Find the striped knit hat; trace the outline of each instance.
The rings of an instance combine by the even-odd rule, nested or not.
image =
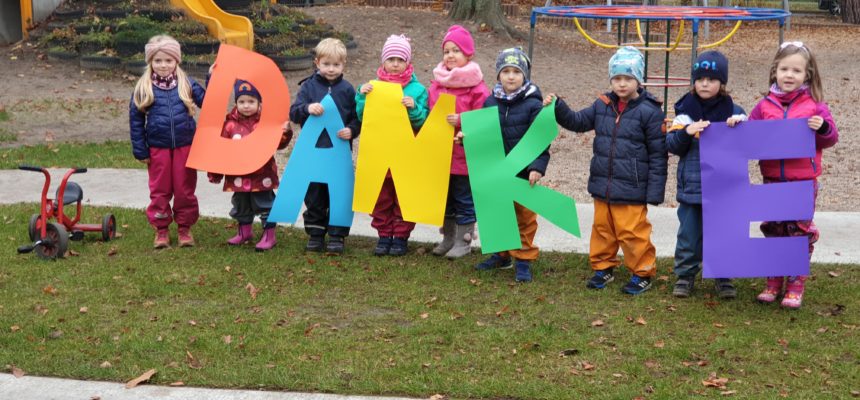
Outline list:
[[[407,64],[411,63],[412,53],[410,42],[410,39],[403,35],[390,35],[387,39],[383,47],[381,55],[381,62],[393,57],[398,57],[404,60]]]

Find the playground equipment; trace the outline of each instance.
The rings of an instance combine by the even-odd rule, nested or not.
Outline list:
[[[222,10],[215,4],[213,0],[169,0],[172,6],[185,10],[190,17],[204,24],[207,28],[210,35],[216,38],[223,43],[229,44],[244,48],[249,50],[253,50],[254,37],[253,26],[251,22],[248,18],[228,13]]]
[[[781,9],[729,7],[650,6],[629,5],[625,6],[552,6],[533,8],[531,13],[528,55],[532,58],[536,22],[539,15],[554,17],[572,18],[577,29],[582,36],[591,43],[600,47],[614,49],[623,46],[634,46],[645,54],[645,74],[643,86],[664,87],[664,99],[668,98],[668,87],[685,87],[691,84],[689,76],[675,77],[669,75],[669,54],[677,50],[689,50],[691,54],[691,65],[695,62],[699,50],[716,47],[728,41],[739,29],[743,21],[777,20],[779,27],[779,44],[783,43],[786,20],[792,13]],[[617,34],[616,43],[604,43],[591,36],[580,24],[580,19],[616,20]],[[699,45],[700,24],[706,21],[735,21],[735,25],[726,36],[714,42]],[[661,76],[648,76],[649,53],[654,51],[665,52],[665,74]],[[665,45],[651,43],[651,22],[665,21]],[[635,29],[639,42],[624,43],[631,21],[635,23]],[[682,43],[688,23],[693,34],[691,43]],[[673,41],[672,37],[672,22],[677,22],[678,28]],[[667,112],[668,102],[664,101],[664,112]],[[645,33],[643,37],[642,28],[643,21],[645,25]]]

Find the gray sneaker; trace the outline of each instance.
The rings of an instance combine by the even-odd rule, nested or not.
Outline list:
[[[718,298],[725,299],[735,299],[737,296],[737,291],[732,283],[731,279],[724,278],[720,278],[715,280],[715,289]]]
[[[689,297],[694,287],[694,277],[679,277],[676,282],[673,289],[673,296],[680,298],[685,298]]]

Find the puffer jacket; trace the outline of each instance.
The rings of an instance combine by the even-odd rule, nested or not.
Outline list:
[[[352,132],[352,139],[350,139],[350,146],[353,140],[360,135],[360,123],[357,117],[355,99],[356,92],[350,83],[344,79],[342,75],[331,83],[316,70],[310,77],[306,78],[299,83],[300,88],[295,100],[291,105],[289,115],[291,121],[303,126],[310,115],[308,105],[321,102],[326,95],[330,94],[335,102],[345,127],[350,128]],[[314,147],[321,148],[332,148],[332,143],[328,135],[321,134]]]
[[[668,157],[663,130],[663,114],[660,108],[661,103],[648,92],[640,88],[638,97],[628,103],[622,112],[618,112],[618,96],[611,92],[601,95],[591,106],[579,111],[573,111],[559,98],[556,107],[556,117],[559,124],[566,129],[577,132],[595,130],[588,188],[588,192],[596,199],[615,204],[661,204],[664,200]]]
[[[418,131],[421,127],[429,114],[428,103],[428,93],[426,89],[420,82],[415,74],[413,73],[409,82],[402,88],[404,96],[412,97],[415,105],[412,109],[407,109],[407,113],[413,130]],[[363,114],[366,102],[366,95],[357,91],[355,99],[356,103],[356,110],[359,121],[363,120]]]
[[[540,112],[542,108],[542,94],[536,85],[529,83],[529,87],[510,100],[493,96],[488,97],[483,104],[485,108],[497,106],[499,113],[505,154],[507,155],[520,141],[524,137],[532,123]],[[544,175],[550,158],[548,147],[527,167],[516,175],[526,180],[530,171],[536,171]]]
[[[178,87],[169,90],[165,90],[153,85],[154,101],[145,112],[138,110],[132,98],[129,107],[130,138],[134,157],[140,161],[150,157],[149,147],[174,149],[180,147],[191,145],[196,129],[196,122],[179,97]],[[199,109],[202,105],[206,90],[194,80],[189,77],[192,93],[192,99]]]
[[[253,192],[273,190],[277,189],[279,185],[278,170],[275,158],[271,157],[262,167],[250,174],[239,176],[227,175],[222,189],[226,192]],[[247,118],[239,113],[238,109],[234,107],[225,120],[221,136],[225,138],[231,138],[239,140],[251,134],[259,123],[261,111]],[[278,150],[286,148],[292,137],[292,131],[288,130],[282,136],[278,146]],[[210,173],[208,175],[210,182],[219,180],[225,175]]]

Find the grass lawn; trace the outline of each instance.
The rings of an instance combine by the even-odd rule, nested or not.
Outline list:
[[[682,300],[671,297],[670,259],[661,259],[659,279],[653,290],[633,298],[618,291],[627,274],[603,291],[586,290],[587,258],[579,254],[543,253],[532,284],[513,284],[513,272],[477,273],[470,267],[481,259],[478,254],[452,262],[416,252],[402,258],[376,258],[370,255],[373,243],[370,239],[349,238],[346,256],[303,255],[304,232],[280,228],[278,248],[268,253],[255,253],[251,247],[229,248],[223,241],[234,233],[229,220],[203,219],[195,228],[198,248],[155,251],[150,248],[153,234],[141,210],[87,208],[84,220],[94,222],[107,210],[116,214],[122,236],[109,244],[97,241],[95,235],[69,246],[75,253],[62,261],[45,262],[32,255],[16,255],[14,248],[26,242],[26,223],[36,205],[0,206],[0,238],[8,244],[0,255],[0,365],[15,366],[29,374],[124,382],[154,367],[153,383],[197,386],[428,397],[438,392],[456,398],[554,399],[681,398],[697,397],[774,398],[848,398],[860,391],[860,271],[857,265],[814,265],[804,308],[793,312],[753,301],[763,280],[738,280],[739,299],[723,302],[711,297],[711,282],[700,283],[693,298]]]
[[[15,169],[21,164],[27,164],[48,167],[66,167],[75,166],[91,168],[142,168],[146,167],[132,156],[130,141],[108,141],[101,143],[56,143],[31,146],[22,146],[7,148],[0,148],[0,169]],[[0,143],[2,143],[2,134],[0,134]]]

